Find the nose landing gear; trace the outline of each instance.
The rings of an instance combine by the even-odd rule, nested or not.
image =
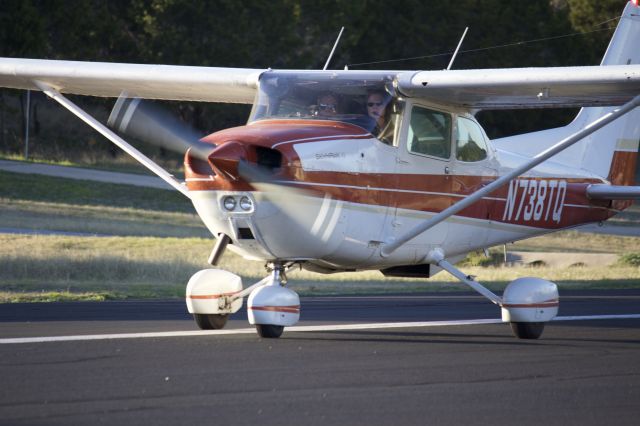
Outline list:
[[[277,338],[281,336],[285,326],[292,326],[298,322],[300,314],[300,303],[298,294],[291,290],[284,287],[286,282],[285,269],[282,264],[273,264],[271,267],[271,275],[267,284],[253,291],[250,295],[247,302],[247,307],[249,323],[256,326],[256,329],[259,335],[264,338]]]

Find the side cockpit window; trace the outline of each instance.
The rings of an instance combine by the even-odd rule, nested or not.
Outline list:
[[[448,114],[418,106],[412,108],[408,132],[408,148],[410,152],[417,154],[426,155],[446,159],[450,158],[451,150],[451,116]]]
[[[474,162],[481,161],[487,158],[487,145],[483,133],[478,124],[471,120],[462,117],[458,117],[456,123],[456,159],[465,162]]]

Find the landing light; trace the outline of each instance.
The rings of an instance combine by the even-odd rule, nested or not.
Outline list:
[[[632,3],[636,6],[640,6],[640,0],[631,0],[631,4]]]
[[[229,211],[233,211],[235,208],[237,203],[236,202],[235,198],[231,196],[228,196],[224,198],[223,203],[225,209]]]
[[[250,198],[246,196],[243,196],[240,200],[239,204],[242,210],[246,211],[250,211],[253,207],[253,204]]]

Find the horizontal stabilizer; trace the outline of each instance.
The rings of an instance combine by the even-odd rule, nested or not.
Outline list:
[[[601,184],[596,184],[588,186],[587,190],[587,196],[593,200],[640,200],[640,186],[621,186]]]

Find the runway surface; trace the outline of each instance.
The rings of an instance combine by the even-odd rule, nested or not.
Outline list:
[[[548,325],[541,340],[527,342],[513,338],[508,325],[497,323],[499,310],[486,300],[471,294],[303,298],[300,328],[287,330],[281,339],[260,339],[248,326],[244,309],[231,319],[226,329],[235,334],[199,333],[181,301],[23,304],[0,305],[0,424],[139,424],[147,421],[153,424],[411,424],[637,424],[640,402],[640,290],[562,293],[560,318],[597,315],[604,319],[557,321]],[[42,342],[41,337],[80,336],[74,340]],[[442,325],[442,321],[465,320],[466,325]],[[37,338],[27,343],[15,343],[17,338]],[[148,334],[174,332],[174,338]],[[86,336],[102,336],[101,340],[87,340]],[[635,315],[625,319],[611,316]]]

